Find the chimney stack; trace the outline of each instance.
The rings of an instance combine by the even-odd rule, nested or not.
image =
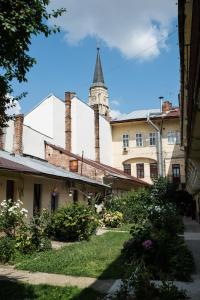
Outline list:
[[[76,94],[73,92],[65,92],[65,150],[71,152],[72,149],[71,148],[72,133],[71,128],[71,100]]]
[[[169,101],[164,101],[162,105],[162,112],[165,113],[171,110],[172,108],[172,103]]]
[[[0,150],[4,150],[4,132],[3,128],[0,128]]]
[[[24,115],[22,114],[20,114],[15,116],[14,125],[14,132],[13,149],[13,153],[20,155],[24,154],[23,153],[23,129]]]
[[[95,134],[95,160],[98,162],[100,162],[100,141],[99,124],[99,108],[98,104],[96,104],[93,106],[94,112]]]

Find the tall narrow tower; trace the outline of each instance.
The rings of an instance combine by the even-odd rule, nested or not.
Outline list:
[[[108,90],[104,83],[104,79],[101,62],[100,55],[100,49],[98,46],[97,51],[97,53],[95,69],[94,73],[93,82],[90,88],[89,93],[89,105],[94,108],[94,105],[98,105],[99,113],[109,119],[109,105],[108,94]]]

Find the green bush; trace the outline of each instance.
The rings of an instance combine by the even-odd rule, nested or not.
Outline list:
[[[123,218],[123,214],[121,212],[115,211],[117,212],[108,212],[104,213],[102,220],[103,224],[107,227],[115,228],[119,227],[122,223]]]
[[[189,299],[189,298],[185,290],[178,289],[173,283],[174,282],[164,281],[159,285],[157,285],[151,281],[151,274],[142,261],[139,261],[134,264],[134,269],[131,275],[128,279],[123,280],[123,283],[119,290],[116,292],[115,296],[110,298],[105,299],[120,300],[185,300]]]
[[[148,189],[140,189],[136,191],[131,191],[123,194],[122,196],[118,196],[112,197],[106,200],[105,205],[106,210],[114,212],[117,211],[121,212],[123,215],[123,222],[126,223],[134,223],[139,222],[145,218],[146,218],[147,213],[145,209],[146,205],[151,201],[150,197],[150,194]]]
[[[16,233],[16,248],[19,252],[26,253],[30,253],[36,251],[45,251],[51,249],[51,242],[49,238],[50,231],[51,221],[49,214],[44,208],[40,213],[36,214],[30,221],[30,224],[22,224],[18,229]]]
[[[0,261],[1,263],[5,263],[12,259],[13,256],[15,251],[15,240],[12,238],[8,236],[5,236],[0,238]]]
[[[65,241],[88,240],[92,234],[96,231],[98,224],[98,220],[96,216],[92,210],[88,207],[84,205],[80,204],[71,204],[67,206],[59,209],[55,212],[52,218],[52,234],[55,239]]]

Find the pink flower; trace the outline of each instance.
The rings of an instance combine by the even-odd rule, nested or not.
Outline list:
[[[145,249],[148,250],[152,248],[153,244],[154,243],[150,240],[145,240],[142,244]]]

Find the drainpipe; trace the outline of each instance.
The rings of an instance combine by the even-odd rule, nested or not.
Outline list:
[[[162,144],[162,135],[160,129],[152,122],[150,118],[150,114],[148,113],[147,117],[147,121],[157,132],[157,144],[156,142],[157,150],[158,167],[159,175],[160,177],[164,177],[163,161]]]

